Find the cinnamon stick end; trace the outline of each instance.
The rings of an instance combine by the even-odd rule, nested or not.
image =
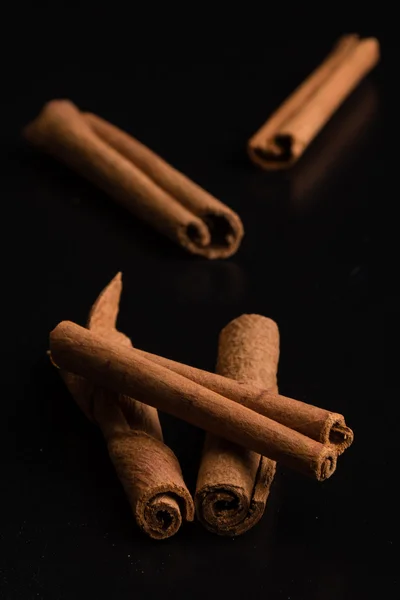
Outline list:
[[[40,145],[43,137],[45,134],[45,126],[47,122],[57,116],[63,117],[66,111],[68,114],[72,109],[74,113],[77,112],[77,108],[70,100],[64,99],[55,99],[45,103],[37,117],[22,129],[22,134],[25,139],[34,145]]]
[[[337,454],[330,446],[324,448],[320,455],[318,463],[314,474],[318,481],[323,481],[327,479],[332,476],[336,469],[337,463]]]
[[[184,228],[181,229],[178,233],[180,244],[190,252],[204,257],[210,259],[216,259],[227,258],[233,255],[239,247],[244,234],[243,225],[239,216],[231,210],[218,212],[210,212],[203,215],[199,219],[195,219]]]
[[[199,520],[210,532],[222,536],[237,536],[247,532],[260,520],[264,512],[275,473],[276,463],[265,457],[261,457],[251,497],[243,487],[227,483],[217,483],[200,486],[195,495],[196,513]]]
[[[179,529],[183,521],[194,521],[194,506],[193,501],[183,482],[180,466],[174,453],[161,442],[143,432],[133,431],[112,437],[108,442],[108,448],[110,457],[129,500],[137,523],[141,529],[154,539],[165,539],[175,534]]]
[[[288,134],[279,134],[267,140],[259,140],[257,135],[250,139],[247,145],[247,152],[250,159],[256,166],[260,167],[264,170],[274,171],[287,169],[294,165],[301,154],[301,150],[297,147],[292,135]]]

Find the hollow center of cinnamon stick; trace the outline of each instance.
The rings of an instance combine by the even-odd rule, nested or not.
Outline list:
[[[239,507],[239,501],[237,497],[233,497],[232,500],[219,500],[214,503],[214,510],[216,514],[220,514],[226,512],[233,511],[237,511]]]
[[[194,224],[189,224],[186,231],[188,237],[194,244],[202,246],[211,246],[215,248],[226,248],[230,246],[235,237],[235,233],[228,219],[224,215],[210,214],[202,215],[202,219],[209,230],[210,238],[207,242],[198,227]]]
[[[292,158],[292,151],[293,139],[291,135],[289,134],[280,133],[275,135],[273,138],[269,140],[267,145],[265,148],[259,147],[254,148],[254,153],[264,160],[274,160],[280,162],[286,162]]]
[[[164,510],[159,510],[156,514],[156,518],[163,530],[168,530],[172,523],[173,519],[171,515],[168,511]]]
[[[323,463],[321,470],[321,479],[323,480],[329,478],[334,471],[335,469],[335,462],[332,457],[326,457],[325,461]]]
[[[337,447],[340,453],[344,451],[348,446],[350,446],[353,440],[353,432],[346,426],[341,423],[342,422],[338,422],[333,424],[329,432],[329,443]]]

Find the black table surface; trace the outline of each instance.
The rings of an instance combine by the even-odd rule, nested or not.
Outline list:
[[[338,600],[384,596],[395,591],[397,574],[391,567],[398,545],[394,514],[398,420],[395,353],[384,349],[395,344],[398,328],[395,257],[397,189],[386,190],[390,142],[385,137],[383,122],[389,96],[388,63],[382,42],[383,60],[340,109],[292,171],[271,175],[255,168],[246,157],[245,142],[271,112],[324,57],[342,31],[331,29],[314,38],[258,40],[257,50],[239,36],[225,43],[204,33],[203,53],[195,45],[168,47],[167,36],[131,47],[125,39],[122,53],[105,39],[103,46],[75,46],[74,31],[70,29],[68,50],[53,30],[51,44],[31,34],[17,69],[8,65],[9,91],[2,99],[1,178],[2,218],[2,409],[0,421],[0,596],[5,600],[107,598],[252,598]],[[175,537],[159,543],[139,532],[98,430],[88,422],[71,399],[47,357],[49,331],[64,318],[83,324],[96,295],[120,269],[123,273],[124,287],[118,326],[138,347],[209,370],[214,370],[219,330],[242,313],[260,313],[278,321],[281,339],[279,383],[281,393],[342,413],[355,433],[355,442],[339,461],[335,475],[321,484],[279,467],[262,521],[247,534],[233,539],[214,536],[197,523],[184,525]],[[65,97],[127,130],[240,214],[246,233],[238,253],[227,261],[208,261],[191,256],[143,224],[67,168],[29,148],[21,140],[20,131],[49,99]],[[188,424],[161,413],[166,443],[177,453],[188,487],[194,492],[204,433]],[[372,27],[363,33],[379,35]]]

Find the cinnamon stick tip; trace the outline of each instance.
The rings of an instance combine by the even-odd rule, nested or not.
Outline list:
[[[182,245],[192,253],[211,259],[227,258],[236,252],[244,235],[244,229],[240,217],[233,211],[228,209],[220,212],[207,212],[198,218],[192,220],[187,226],[180,229],[178,233],[179,240]]]
[[[244,313],[231,321],[226,325],[224,329],[228,328],[230,326],[235,323],[238,324],[243,325],[246,330],[249,327],[251,323],[259,325],[261,323],[265,326],[279,334],[278,324],[274,320],[268,317],[254,313]]]
[[[292,134],[287,133],[274,136],[266,141],[260,141],[256,134],[247,142],[247,152],[250,159],[254,164],[265,170],[278,170],[287,169],[294,165],[298,157],[293,147],[294,142]]]
[[[70,321],[62,321],[51,331],[49,336],[50,346],[50,350],[52,362],[57,366],[57,356],[56,358],[58,343],[59,342],[72,337],[74,330],[80,327],[74,323]]]
[[[142,497],[135,511],[138,525],[153,539],[165,539],[174,535],[180,528],[183,520],[190,522],[194,520],[194,506],[193,501],[189,493],[184,488],[176,487],[171,495],[171,489],[167,486],[155,490],[151,490],[151,494]]]
[[[332,476],[336,469],[337,463],[337,456],[336,452],[329,447],[325,447],[320,456],[320,459],[315,473],[318,481],[323,481],[327,479]]]
[[[41,134],[39,124],[57,115],[63,116],[72,110],[75,112],[79,110],[77,108],[69,99],[53,99],[44,104],[36,118],[25,126],[22,130],[22,136],[28,141],[33,144],[39,144],[40,142]]]
[[[337,451],[338,455],[342,454],[346,449],[350,447],[354,440],[354,433],[349,427],[339,421],[338,423],[334,423],[329,433],[329,443],[333,445]]]
[[[222,536],[235,535],[238,527],[243,523],[248,515],[250,508],[249,498],[241,488],[234,485],[221,483],[222,484],[212,484],[204,486],[197,490],[195,496],[196,514],[201,523],[211,532]]]

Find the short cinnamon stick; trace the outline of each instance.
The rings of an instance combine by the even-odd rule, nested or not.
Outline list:
[[[156,355],[134,348],[133,352],[137,355],[169,369],[225,397],[307,436],[324,444],[331,444],[337,454],[342,454],[351,444],[354,438],[352,430],[346,425],[343,415],[277,394],[277,389],[267,389],[261,378],[256,376],[255,381],[248,375],[243,382],[237,380],[243,370],[238,365],[236,379],[205,371]]]
[[[238,215],[135,139],[95,115],[81,113],[74,104],[66,100],[54,100],[45,105],[38,117],[24,129],[24,134],[28,141],[66,164],[97,185],[134,214],[191,252],[211,259],[228,257],[235,253],[243,236],[243,226]]]
[[[87,380],[66,371],[61,371],[64,380],[73,396],[86,415],[99,426],[107,443],[109,455],[130,502],[137,524],[151,537],[157,539],[165,539],[176,533],[184,520],[192,521],[194,516],[193,502],[184,482],[179,464],[173,452],[164,444],[161,427],[156,409],[125,396],[93,385]],[[131,347],[131,340],[115,329],[122,286],[121,274],[118,274],[102,292],[93,306],[88,321],[88,328],[106,340],[112,340],[116,343],[127,348]]]
[[[171,414],[205,430],[239,444],[319,480],[324,480],[332,475],[336,467],[337,454],[330,446],[326,446],[224,397],[142,357],[122,345],[103,338],[71,322],[62,322],[50,334],[50,346],[53,360],[59,367],[86,378],[95,384],[111,391],[131,397]]]
[[[319,132],[346,98],[377,63],[379,59],[379,42],[374,38],[361,39],[356,35],[348,35],[341,38],[325,61],[309,76],[252,137],[248,143],[248,152],[252,162],[265,169],[274,169],[287,168],[296,162]]]
[[[263,515],[276,469],[276,462],[211,434],[207,434],[198,475],[195,498],[196,512],[199,519],[209,530],[217,534],[234,536],[244,533],[254,526]],[[277,392],[276,376],[279,356],[279,334],[277,326],[273,320],[257,315],[243,315],[228,324],[221,332],[219,342],[217,370],[221,375],[242,381],[249,380]]]

